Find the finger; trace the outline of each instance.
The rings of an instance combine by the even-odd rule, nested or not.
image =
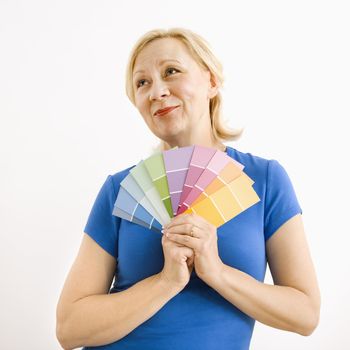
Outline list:
[[[167,245],[170,245],[175,246],[179,248],[181,248],[185,247],[187,248],[185,245],[177,243],[176,242],[171,240],[167,237],[165,236],[167,235],[163,235],[162,240],[163,243]]]
[[[163,234],[170,233],[175,233],[179,234],[190,235],[191,237],[191,231],[194,231],[194,228],[196,227],[196,231],[198,231],[198,227],[195,226],[193,224],[185,223],[186,224],[181,224],[174,226],[168,227],[170,228],[164,229],[162,230]]]
[[[184,255],[188,258],[190,258],[194,256],[194,254],[193,249],[189,248],[189,247],[184,246],[182,247],[181,248],[181,253],[182,251]]]
[[[188,261],[193,255],[193,250],[191,248],[185,247],[180,247],[179,249],[179,253],[182,257],[183,262],[184,261]]]
[[[190,248],[195,249],[199,246],[198,245],[199,240],[196,238],[191,237],[187,235],[172,233],[166,233],[166,237],[173,242],[174,242],[185,245],[185,246]]]

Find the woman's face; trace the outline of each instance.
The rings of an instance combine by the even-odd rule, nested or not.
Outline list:
[[[137,56],[133,72],[133,82],[135,94],[135,104],[151,131],[158,137],[168,142],[178,144],[193,140],[192,132],[203,130],[210,128],[209,101],[217,93],[217,88],[211,84],[211,76],[209,71],[202,68],[192,57],[185,44],[175,38],[161,38],[149,43]],[[168,113],[159,114],[155,112],[168,107],[177,107]]]

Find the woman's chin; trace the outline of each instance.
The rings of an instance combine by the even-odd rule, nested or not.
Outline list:
[[[166,142],[170,144],[178,144],[178,142],[184,138],[184,134],[181,129],[175,130],[177,129],[170,129],[172,130],[167,130],[163,132],[160,138]]]

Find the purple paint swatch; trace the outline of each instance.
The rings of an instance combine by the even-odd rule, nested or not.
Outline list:
[[[168,182],[169,192],[171,199],[172,208],[174,215],[176,215],[178,206],[185,181],[187,173],[189,168],[194,146],[189,146],[171,150],[163,151],[163,157],[167,178]]]

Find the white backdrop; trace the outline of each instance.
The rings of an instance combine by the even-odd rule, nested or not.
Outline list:
[[[345,125],[350,116],[349,21],[350,14],[345,1],[192,1],[120,1],[52,0],[12,1],[0,0],[0,145],[1,159],[0,184],[1,254],[0,343],[2,349],[61,349],[55,337],[55,308],[66,276],[79,248],[85,223],[98,191],[107,176],[128,167],[149,154],[158,141],[148,130],[137,111],[126,98],[124,87],[124,74],[128,55],[135,41],[149,29],[180,26],[192,29],[207,39],[223,64],[226,81],[223,92],[225,116],[233,127],[246,127],[242,139],[228,144],[242,151],[278,161],[285,167],[293,183],[302,208],[305,227],[322,294],[321,322],[315,332],[309,337],[274,329],[257,322],[250,349],[341,349],[350,348],[347,332],[350,321],[349,293],[349,164],[349,132]],[[265,283],[271,283],[271,276],[267,274]]]

